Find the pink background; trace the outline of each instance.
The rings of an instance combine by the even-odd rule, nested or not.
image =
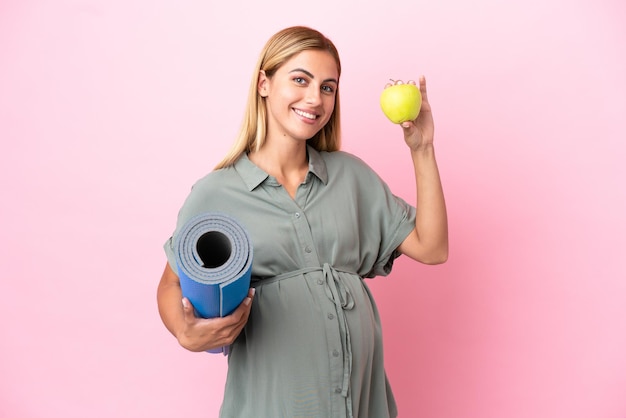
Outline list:
[[[437,150],[449,208],[451,251],[449,263],[431,268],[400,259],[391,277],[371,281],[384,321],[387,367],[402,417],[455,418],[626,418],[626,187],[626,123],[626,8],[621,0],[533,0],[525,1],[465,0],[373,2],[324,0],[312,3],[271,0],[243,6],[240,2],[137,0],[5,0],[0,3],[0,165],[2,250],[0,254],[0,417],[216,417],[227,365],[223,356],[185,352],[165,330],[157,314],[155,291],[165,260],[161,245],[173,229],[177,212],[192,183],[221,159],[239,126],[252,67],[267,37],[287,25],[304,24],[319,28],[335,41],[343,57],[342,100],[344,148],[366,159],[404,199],[414,200],[410,161],[398,128],[387,121],[378,107],[378,96],[387,79],[426,76],[437,125]]]

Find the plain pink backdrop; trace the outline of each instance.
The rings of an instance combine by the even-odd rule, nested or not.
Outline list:
[[[322,0],[311,4],[272,0],[247,6],[237,2],[118,0],[0,1],[0,183],[1,187],[0,376],[0,416],[10,418],[67,417],[215,417],[219,408],[226,369],[225,357],[185,352],[163,326],[157,314],[155,291],[165,260],[161,246],[172,231],[177,212],[193,181],[210,170],[228,148],[240,123],[252,67],[267,37],[285,26],[306,23],[323,31],[339,46],[344,68],[341,84],[344,148],[367,160],[402,198],[415,199],[410,161],[398,127],[386,121],[378,106],[378,96],[388,78],[409,79],[425,73],[437,123],[437,152],[449,209],[451,252],[449,263],[431,268],[399,259],[391,276],[370,281],[383,317],[387,366],[402,418],[626,418],[626,187],[626,124],[626,8],[621,1],[532,0],[528,1],[463,0],[374,2]]]

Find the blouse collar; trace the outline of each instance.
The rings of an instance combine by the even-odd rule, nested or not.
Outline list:
[[[239,173],[246,185],[249,191],[253,190],[270,177],[269,174],[264,171],[251,161],[245,152],[234,164],[235,169]],[[309,178],[311,173],[320,179],[322,183],[326,185],[328,181],[328,175],[325,162],[319,152],[309,145],[307,145],[307,150],[309,162],[309,173],[307,176],[307,181]]]

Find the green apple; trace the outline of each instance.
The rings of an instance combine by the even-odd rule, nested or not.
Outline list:
[[[380,99],[380,104],[383,112],[390,121],[396,124],[400,124],[406,121],[411,121],[417,118],[420,111],[422,99],[420,91],[416,85],[408,83],[409,84],[395,84],[384,89],[381,94]]]

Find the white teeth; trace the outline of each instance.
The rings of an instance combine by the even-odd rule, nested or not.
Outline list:
[[[312,120],[316,119],[317,117],[316,115],[312,114],[296,109],[293,110],[297,113],[297,114]]]

